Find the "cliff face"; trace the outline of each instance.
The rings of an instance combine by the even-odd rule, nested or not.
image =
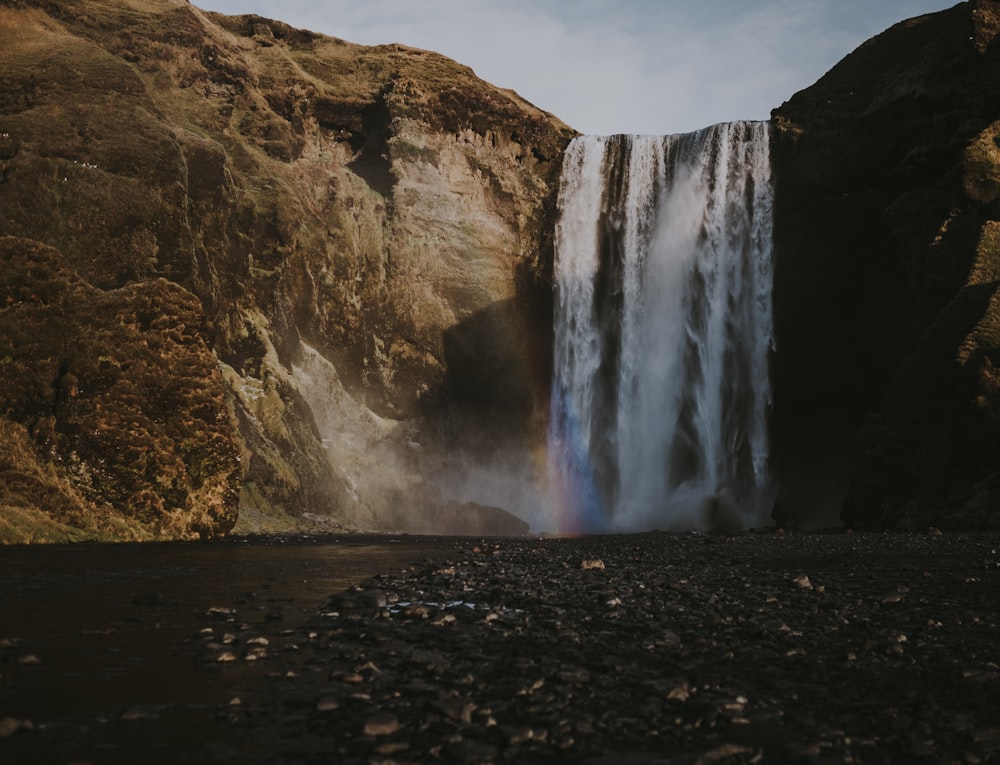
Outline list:
[[[303,516],[360,530],[410,525],[396,510],[401,502],[415,518],[423,505],[436,516],[448,501],[474,499],[449,484],[459,452],[478,465],[506,464],[509,444],[520,446],[516,469],[530,469],[524,448],[538,440],[535,412],[544,403],[550,347],[551,231],[562,151],[573,132],[556,119],[438,54],[396,46],[365,48],[259,18],[209,15],[180,0],[46,2],[32,0],[0,6],[0,236],[0,288],[2,423],[31,458],[5,467],[0,503],[14,504],[27,477],[73,499],[55,520],[79,528],[85,508],[130,508],[127,518],[143,518],[141,534],[209,535],[230,529],[239,510],[244,530],[295,525]],[[19,284],[25,272],[39,284]]]
[[[775,311],[777,347],[773,368],[775,466],[782,487],[776,515],[792,522],[834,523],[843,501],[843,522],[854,527],[1000,526],[1000,374],[1000,148],[1000,2],[980,0],[897,25],[859,48],[812,87],[799,93],[775,111],[776,235]]]
[[[361,47],[256,17],[207,14],[181,0],[15,0],[0,7],[0,439],[0,540],[187,537],[297,527],[482,531],[524,528],[490,503],[529,512],[550,377],[552,228],[562,153],[573,132],[558,120],[439,55],[399,46]],[[818,82],[775,110],[776,239],[773,464],[781,487],[775,517],[793,523],[867,527],[1000,526],[1000,108],[1000,1],[978,0],[897,25],[858,49]]]

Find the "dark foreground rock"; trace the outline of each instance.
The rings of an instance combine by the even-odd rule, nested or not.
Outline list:
[[[1000,539],[995,535],[773,534],[687,535],[653,533],[635,536],[454,542],[450,561],[438,542],[435,559],[398,573],[375,576],[297,616],[274,605],[255,626],[245,623],[252,594],[198,614],[201,627],[173,647],[200,669],[207,701],[228,683],[240,689],[232,698],[201,704],[155,704],[99,709],[81,720],[28,719],[19,709],[19,694],[43,657],[12,635],[1,643],[0,758],[7,762],[227,761],[231,762],[446,763],[528,762],[639,763],[880,762],[977,763],[1000,757],[999,641]],[[171,605],[163,598],[147,596],[135,608],[166,608],[157,619],[169,620]]]

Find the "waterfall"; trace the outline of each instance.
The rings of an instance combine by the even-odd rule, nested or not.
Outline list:
[[[580,531],[744,527],[764,521],[771,501],[767,463],[768,354],[772,340],[772,190],[770,178],[769,129],[767,122],[736,122],[678,136],[579,136],[567,148],[560,189],[555,262],[556,279],[554,368],[549,438],[550,473],[559,489],[557,531]]]

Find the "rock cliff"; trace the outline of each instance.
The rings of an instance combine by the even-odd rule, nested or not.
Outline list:
[[[478,80],[471,70],[434,53],[398,46],[362,47],[253,16],[228,17],[206,13],[181,0],[18,1],[0,7],[0,388],[0,424],[18,452],[6,455],[0,491],[8,540],[93,531],[105,515],[108,536],[210,536],[236,527],[248,531],[315,523],[333,529],[422,528],[421,509],[436,518],[466,504],[516,506],[528,499],[477,495],[455,481],[456,475],[503,467],[530,485],[540,412],[544,412],[551,339],[551,230],[562,151],[574,131],[516,96]]]
[[[800,92],[775,111],[776,237],[775,312],[777,347],[773,369],[775,466],[782,485],[776,515],[791,522],[834,523],[843,504],[843,522],[855,527],[1000,527],[1000,373],[1000,102],[1000,2],[979,0],[899,24],[861,46],[812,87]]]
[[[551,357],[552,233],[562,152],[574,132],[557,119],[440,55],[397,45],[362,47],[261,18],[204,13],[183,0],[9,0],[0,7],[0,439],[0,541],[192,537],[295,528],[521,533],[531,510],[544,436]],[[781,522],[866,527],[997,527],[1000,523],[1000,59],[1000,1],[977,0],[899,24],[869,42],[775,111],[776,240],[773,464],[781,488],[774,515]]]

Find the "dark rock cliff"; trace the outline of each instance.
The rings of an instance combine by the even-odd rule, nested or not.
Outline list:
[[[446,485],[458,471],[456,454],[478,465],[508,456],[505,445],[538,443],[537,410],[544,409],[551,326],[551,223],[563,148],[574,133],[561,122],[440,55],[399,46],[361,47],[253,16],[227,17],[202,12],[182,0],[17,1],[0,5],[0,236],[0,323],[0,419],[28,457],[4,466],[0,505],[26,507],[25,482],[74,499],[41,505],[69,529],[85,526],[82,507],[116,508],[126,519],[143,518],[141,535],[211,535],[232,528],[238,506],[243,531],[293,526],[307,516],[332,528],[382,529],[399,503],[437,515],[450,500],[491,502]]]
[[[1000,526],[1000,301],[1000,45],[1000,2],[979,0],[899,24],[860,47],[815,84],[775,110],[776,235],[774,401],[774,464],[782,488],[775,515],[792,523],[834,523],[842,507],[842,521],[853,527]]]

